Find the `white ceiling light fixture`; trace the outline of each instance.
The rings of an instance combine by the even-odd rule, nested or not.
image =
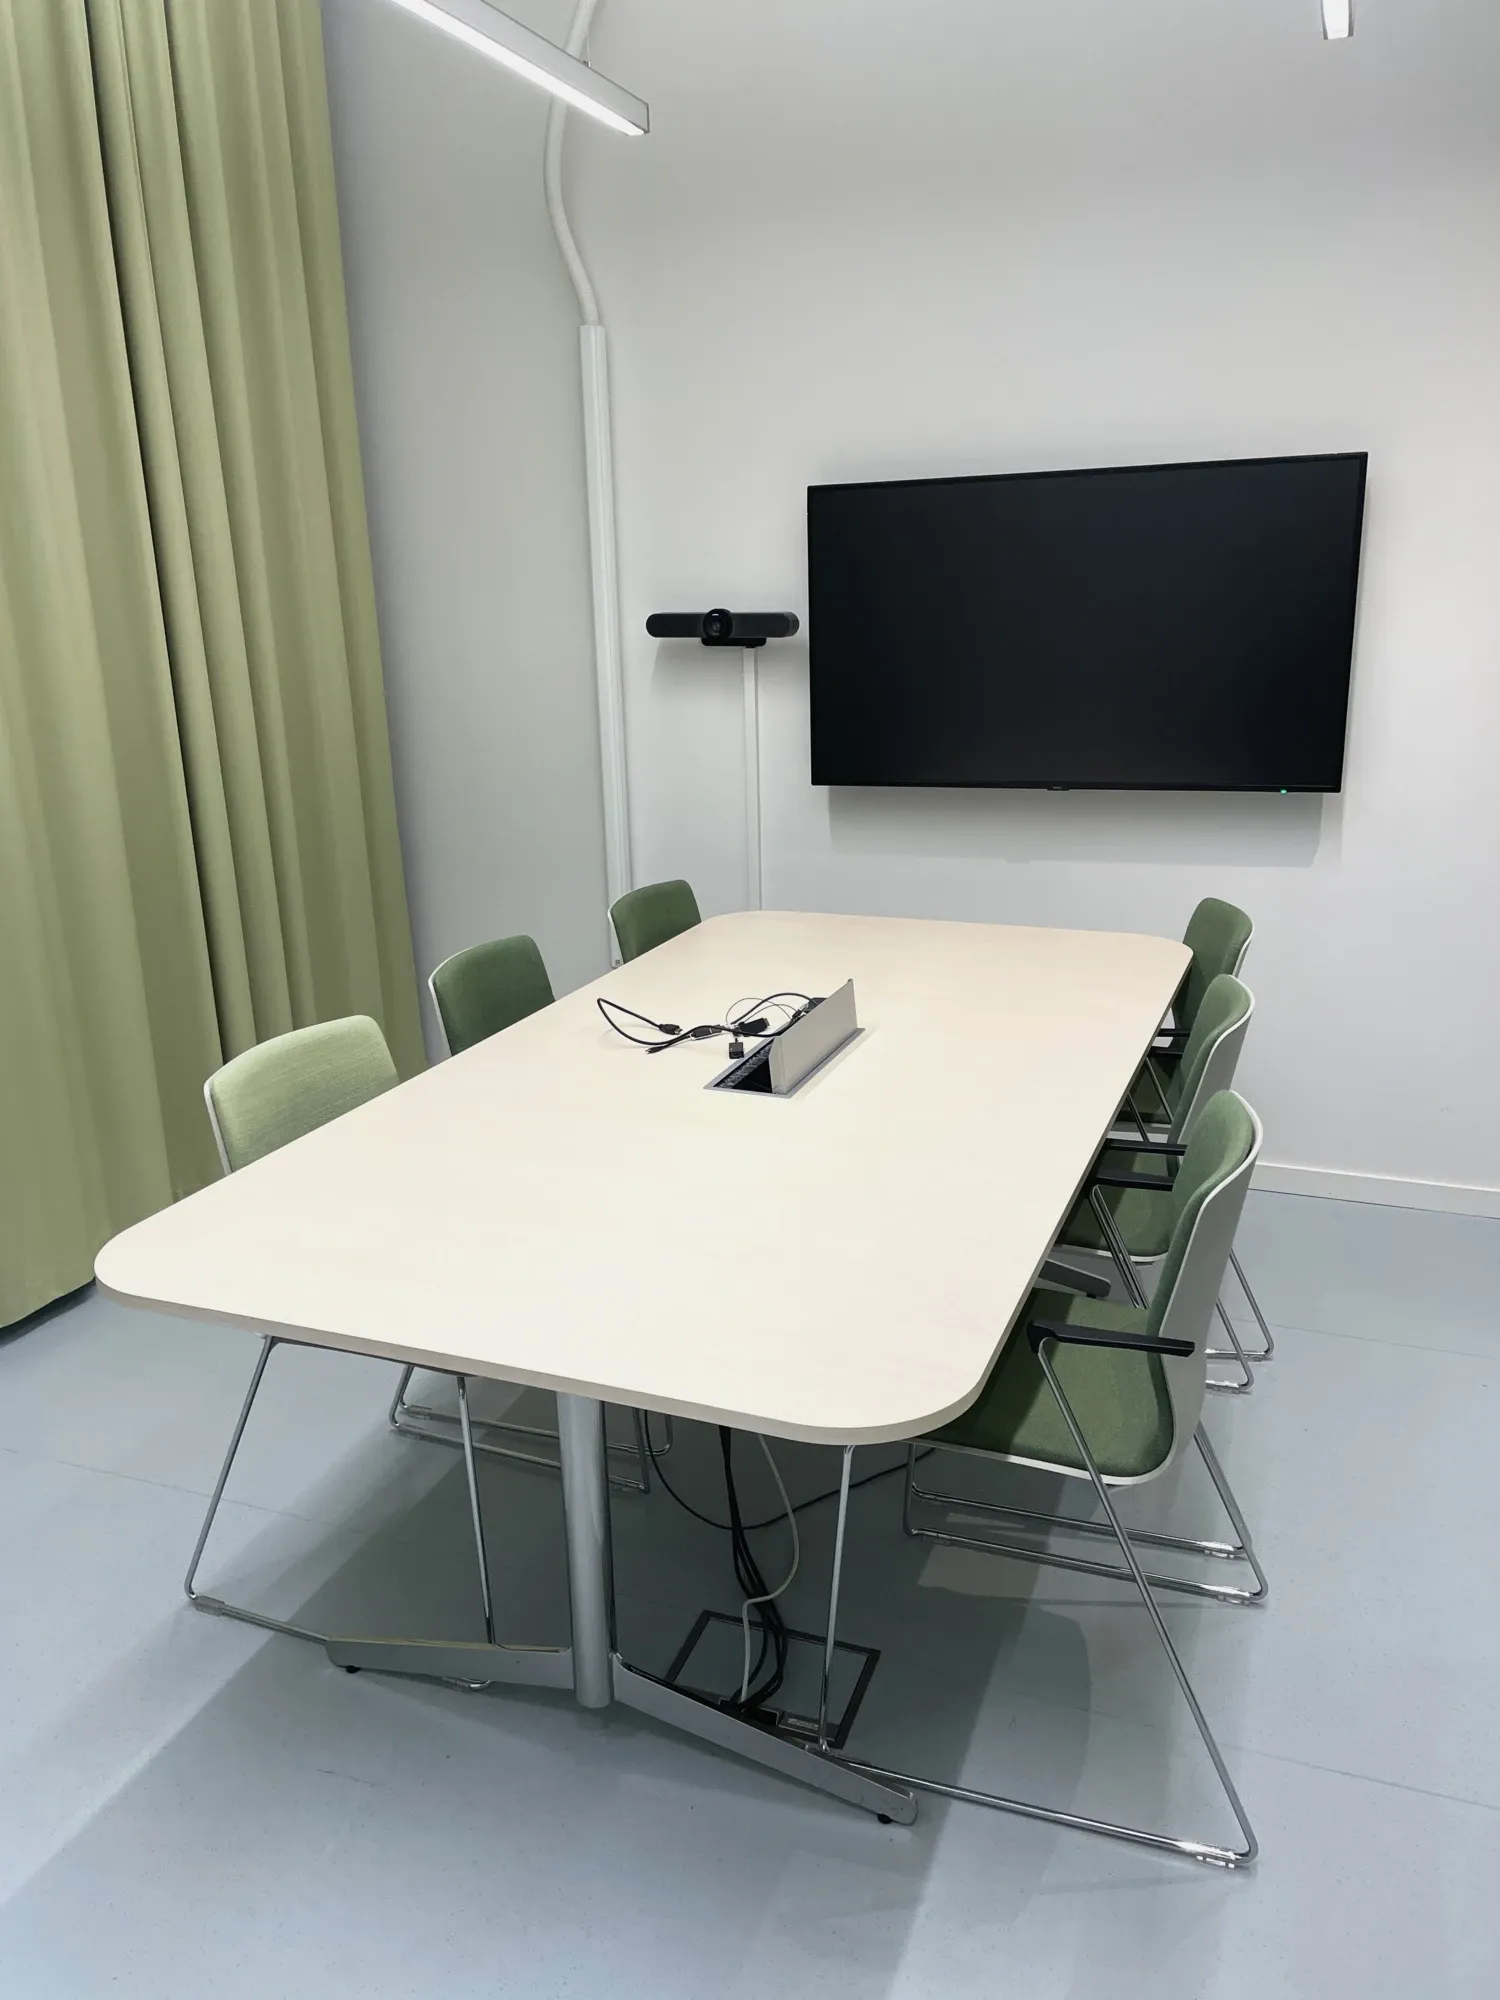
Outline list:
[[[396,5],[616,131],[637,137],[649,132],[649,108],[645,103],[529,28],[482,0],[393,0]]]
[[[1326,40],[1345,39],[1352,37],[1354,30],[1354,0],[1322,0],[1323,35]]]

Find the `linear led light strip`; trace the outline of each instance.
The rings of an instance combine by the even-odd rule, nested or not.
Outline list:
[[[1326,40],[1351,38],[1354,31],[1354,0],[1322,0],[1323,33]]]
[[[649,107],[641,100],[483,0],[393,0],[395,4],[616,131],[637,137],[649,131]]]

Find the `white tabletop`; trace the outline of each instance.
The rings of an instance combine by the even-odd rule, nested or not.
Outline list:
[[[522,1023],[115,1238],[97,1259],[100,1285],[127,1301],[444,1370],[491,1376],[801,1439],[856,1444],[914,1436],[964,1409],[981,1387],[1189,961],[1184,945],[1156,937],[895,919],[760,912],[716,918]],[[593,1004],[601,992],[657,1018],[687,1024],[719,1017],[735,1000],[782,987],[826,994],[852,975],[864,1033],[788,1100],[704,1090],[728,1057],[722,1039],[648,1056],[609,1033]]]

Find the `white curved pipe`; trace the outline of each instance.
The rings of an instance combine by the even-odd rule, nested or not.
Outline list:
[[[567,106],[555,99],[549,109],[544,154],[544,183],[547,208],[556,239],[579,300],[581,320],[585,326],[600,324],[596,295],[567,216],[562,187],[562,153]],[[573,21],[563,47],[568,55],[582,60],[599,0],[578,0]]]
[[[580,345],[601,763],[608,899],[611,904],[634,885],[625,720],[607,335],[601,323],[581,326]]]
[[[579,303],[581,370],[608,902],[612,903],[633,885],[618,578],[616,511],[607,340],[594,289],[567,215],[562,186],[562,156],[567,107],[555,99],[549,113],[544,152],[544,189],[549,218]],[[579,0],[564,48],[571,55],[582,58],[599,0]]]

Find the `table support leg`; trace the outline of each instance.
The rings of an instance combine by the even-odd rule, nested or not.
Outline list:
[[[561,1461],[565,1501],[575,1694],[579,1705],[591,1709],[605,1709],[613,1700],[614,1602],[603,1405],[595,1399],[562,1392],[557,1396]]]

